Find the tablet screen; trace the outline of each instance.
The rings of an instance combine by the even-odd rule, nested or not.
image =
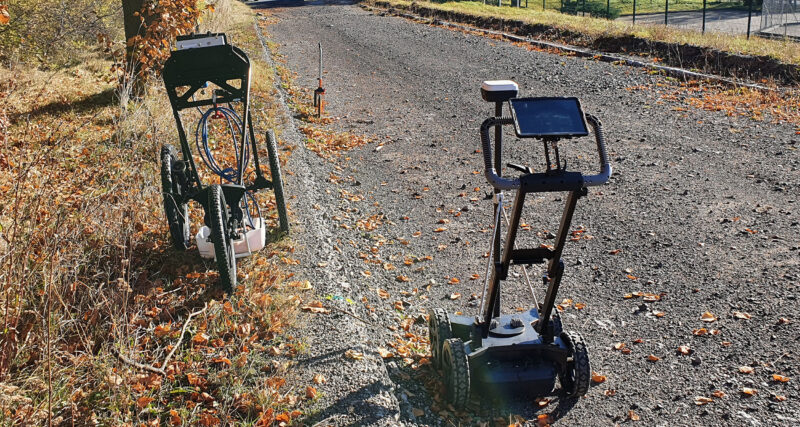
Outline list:
[[[588,132],[579,100],[572,97],[570,98],[517,98],[509,100],[514,120],[517,136],[522,138],[527,137],[541,138],[546,137],[568,137],[587,136]]]

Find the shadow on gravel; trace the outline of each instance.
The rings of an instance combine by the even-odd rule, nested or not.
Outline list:
[[[332,403],[322,411],[311,415],[300,422],[310,425],[342,425],[342,421],[349,425],[370,425],[385,424],[388,417],[392,417],[394,411],[390,408],[373,401],[374,396],[380,396],[386,389],[386,385],[379,381],[375,381],[347,394]]]

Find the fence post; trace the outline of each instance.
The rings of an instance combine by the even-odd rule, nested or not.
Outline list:
[[[542,0],[543,10],[544,12],[546,8],[546,0]]]
[[[607,0],[607,4],[606,17],[608,19],[610,19],[610,0]]]
[[[664,25],[667,26],[668,26],[668,22],[669,4],[669,0],[665,0],[665,16]]]
[[[751,30],[751,22],[753,5],[753,1],[749,0],[748,5],[748,15],[747,34],[747,38],[749,41]]]
[[[633,15],[632,22],[635,26],[636,18],[636,0],[633,0]]]
[[[703,4],[702,21],[702,31],[703,35],[705,33],[706,25],[706,16],[707,0],[703,0]]]

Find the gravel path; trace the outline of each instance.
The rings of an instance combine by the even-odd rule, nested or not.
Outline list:
[[[640,418],[643,425],[797,425],[800,421],[800,367],[797,299],[800,271],[798,138],[794,128],[690,109],[680,104],[662,101],[654,92],[627,88],[663,84],[663,78],[622,66],[532,51],[506,43],[367,12],[352,4],[304,4],[300,7],[269,9],[278,21],[267,29],[302,87],[316,88],[316,43],[323,43],[328,110],[339,119],[329,127],[374,137],[375,141],[330,163],[303,149],[292,155],[287,193],[297,197],[292,206],[300,222],[295,230],[304,275],[333,312],[303,317],[308,348],[299,364],[304,376],[322,372],[329,381],[320,385],[311,420],[331,424],[475,424],[479,419],[457,418],[438,401],[431,369],[407,367],[400,357],[382,360],[376,350],[405,335],[398,326],[405,318],[416,319],[429,307],[474,313],[468,295],[480,292],[481,280],[470,280],[473,273],[482,275],[489,238],[490,209],[478,146],[478,124],[494,110],[479,98],[481,80],[513,78],[526,96],[580,96],[586,111],[594,113],[605,123],[614,173],[611,182],[580,201],[573,224],[594,238],[568,243],[564,256],[567,267],[560,297],[587,304],[581,311],[570,306],[561,314],[566,327],[586,336],[593,370],[608,377],[577,402],[553,402],[541,410],[528,399],[499,402],[471,413],[474,417],[521,415],[527,419],[550,412],[558,425],[607,425]],[[556,228],[562,196],[529,197],[524,220],[532,226],[520,238],[534,245]],[[539,146],[508,137],[507,160],[540,167]],[[521,281],[509,280],[503,299],[505,311],[533,304]],[[579,155],[591,149],[591,140],[569,143],[571,168],[594,171],[595,166]],[[624,295],[639,292],[660,294],[660,301],[648,303]],[[365,354],[360,361],[343,356],[349,348]],[[409,331],[424,336],[427,328],[419,320]],[[699,320],[707,310],[719,318],[711,324]],[[714,397],[711,404],[696,406],[695,396]],[[692,331],[704,327],[720,332],[697,337]],[[787,384],[772,381],[773,373],[792,378]],[[301,136],[287,132],[284,137],[302,145]],[[632,351],[626,354],[613,348],[621,341]],[[758,390],[755,396],[743,397],[744,386]],[[691,347],[689,356],[676,351],[682,344]],[[750,319],[737,319],[735,312],[749,313]],[[371,216],[377,228],[363,227]],[[741,366],[752,367],[753,373],[740,373]]]

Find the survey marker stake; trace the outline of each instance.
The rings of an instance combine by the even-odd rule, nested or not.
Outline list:
[[[323,113],[324,109],[324,98],[325,90],[322,83],[322,50],[321,43],[318,43],[319,51],[318,76],[318,88],[314,92],[314,105],[317,109],[317,117],[321,117]]]

